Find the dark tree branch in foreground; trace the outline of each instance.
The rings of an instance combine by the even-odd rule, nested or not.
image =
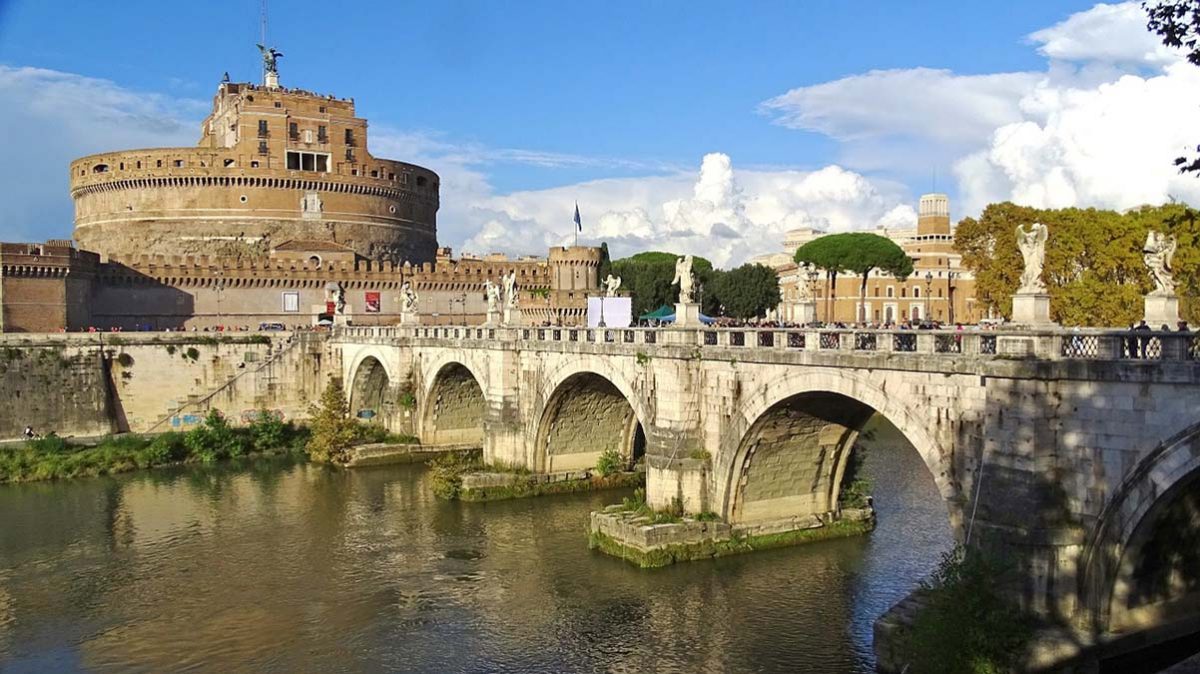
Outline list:
[[[1157,2],[1143,2],[1142,6],[1148,16],[1148,29],[1160,36],[1165,46],[1185,50],[1187,60],[1194,65],[1200,66],[1200,10],[1200,0],[1165,0]],[[1176,158],[1174,162],[1179,168],[1181,173],[1200,173],[1200,144],[1196,149],[1197,155],[1192,157],[1182,156]]]

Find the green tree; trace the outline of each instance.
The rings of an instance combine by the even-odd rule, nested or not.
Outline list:
[[[210,409],[202,423],[185,434],[183,442],[189,453],[205,463],[210,463],[223,458],[242,456],[246,451],[245,441],[228,423],[219,410]]]
[[[357,422],[349,416],[349,408],[343,388],[339,380],[333,379],[326,387],[317,406],[309,406],[311,435],[306,447],[309,456],[315,461],[337,462],[343,460],[346,452],[357,438],[358,433]]]
[[[822,236],[808,242],[797,249],[794,255],[795,262],[800,265],[808,265],[825,272],[826,278],[826,309],[825,313],[827,321],[833,321],[833,299],[836,295],[837,274],[845,270],[842,258],[845,252],[844,247],[840,246],[837,241],[829,236]]]
[[[764,316],[766,311],[777,306],[781,300],[777,273],[773,269],[757,264],[748,263],[719,275],[714,289],[716,297],[727,315],[742,319]]]
[[[600,243],[600,259],[597,271],[597,279],[598,283],[603,284],[604,280],[612,273],[612,261],[610,257],[608,246],[606,242]]]
[[[859,300],[856,316],[863,316],[862,306],[870,273],[877,270],[892,275],[903,282],[913,271],[912,261],[904,251],[890,239],[875,234],[855,232],[822,236],[798,248],[794,257],[798,264],[809,264],[825,270],[832,280],[830,296],[835,291],[836,275],[839,271],[851,272],[861,277]]]
[[[622,290],[628,290],[632,299],[634,318],[665,305],[674,305],[678,296],[678,286],[672,284],[675,261],[679,256],[671,253],[661,252],[643,252],[630,257],[612,261],[612,273],[622,279]],[[704,258],[693,257],[693,269],[698,281],[705,290],[701,309],[708,313],[708,309],[717,306],[710,287],[716,276],[710,262]]]

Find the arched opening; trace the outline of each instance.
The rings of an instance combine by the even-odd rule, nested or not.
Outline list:
[[[628,468],[645,453],[646,440],[644,431],[630,402],[610,380],[595,373],[585,372],[572,375],[562,382],[550,397],[542,417],[537,438],[535,465],[540,472],[555,472],[593,468],[602,454],[608,451],[617,451]]]
[[[1200,611],[1200,470],[1194,470],[1157,498],[1136,527],[1124,548],[1117,570],[1109,608],[1110,615],[1109,630],[1113,632],[1129,632],[1161,626],[1185,619],[1195,619]]]
[[[377,421],[382,423],[389,410],[384,407],[390,407],[387,395],[390,383],[386,370],[380,361],[371,355],[362,360],[354,373],[350,390],[350,410],[352,415],[364,421]]]
[[[425,403],[425,415],[422,432],[422,442],[431,445],[458,444],[482,445],[484,436],[484,418],[486,411],[486,404],[481,386],[469,369],[458,363],[450,363],[441,368],[436,374]]]

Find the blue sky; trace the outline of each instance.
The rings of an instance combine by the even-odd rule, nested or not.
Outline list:
[[[1121,77],[1168,78],[1174,61],[1154,56],[1130,5],[1096,6],[1087,2],[860,2],[552,2],[324,3],[271,1],[268,40],[286,54],[280,65],[283,84],[356,98],[360,115],[370,119],[374,154],[429,164],[445,178],[441,233],[450,245],[537,252],[560,237],[560,213],[579,198],[589,233],[619,240],[629,249],[673,243],[677,249],[704,245],[720,223],[745,237],[771,237],[794,225],[841,229],[903,224],[912,215],[896,209],[933,185],[962,200],[959,216],[998,196],[1057,206],[1065,199],[1115,207],[1156,190],[1109,198],[1075,167],[1066,166],[1070,190],[1055,182],[1028,186],[1004,156],[996,130],[1030,122],[1049,135],[1069,114],[1042,111],[1042,98],[1069,99],[1061,93],[1101,93]],[[60,237],[69,232],[70,208],[64,178],[69,157],[133,142],[191,144],[222,71],[239,80],[258,80],[258,1],[79,3],[68,10],[59,3],[7,1],[0,13],[0,95],[32,100],[31,88],[70,85],[78,99],[64,92],[13,116],[54,139],[45,164],[25,167],[25,181],[61,187],[57,201],[49,190],[29,193],[37,201],[0,221],[0,239]],[[871,206],[816,204],[811,192],[859,191]],[[727,246],[729,262],[765,251],[757,244]],[[1018,154],[1069,155],[1060,148],[1030,147],[1027,141]],[[21,153],[30,138],[5,141]],[[1061,95],[1028,99],[1037,88]],[[1056,166],[1039,166],[1038,175],[1052,175]],[[46,114],[45,105],[72,107]]]

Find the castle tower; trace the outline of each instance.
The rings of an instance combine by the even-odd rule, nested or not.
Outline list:
[[[551,286],[553,290],[568,291],[592,291],[599,287],[598,272],[602,249],[594,247],[574,246],[572,247],[555,247],[550,250],[548,260],[551,270]]]
[[[76,159],[70,166],[70,187],[75,206],[75,239],[81,248],[124,260],[140,254],[211,254],[252,258],[263,255],[274,245],[296,240],[333,242],[351,249],[359,256],[379,261],[422,263],[434,261],[436,245],[436,215],[439,205],[439,176],[417,165],[374,157],[367,149],[367,120],[355,116],[354,100],[279,87],[274,60],[283,54],[264,48],[264,86],[224,81],[219,84],[209,116],[202,123],[200,139],[196,147],[114,151]]]
[[[919,200],[917,235],[950,235],[951,231],[948,195],[939,193],[923,194]]]

